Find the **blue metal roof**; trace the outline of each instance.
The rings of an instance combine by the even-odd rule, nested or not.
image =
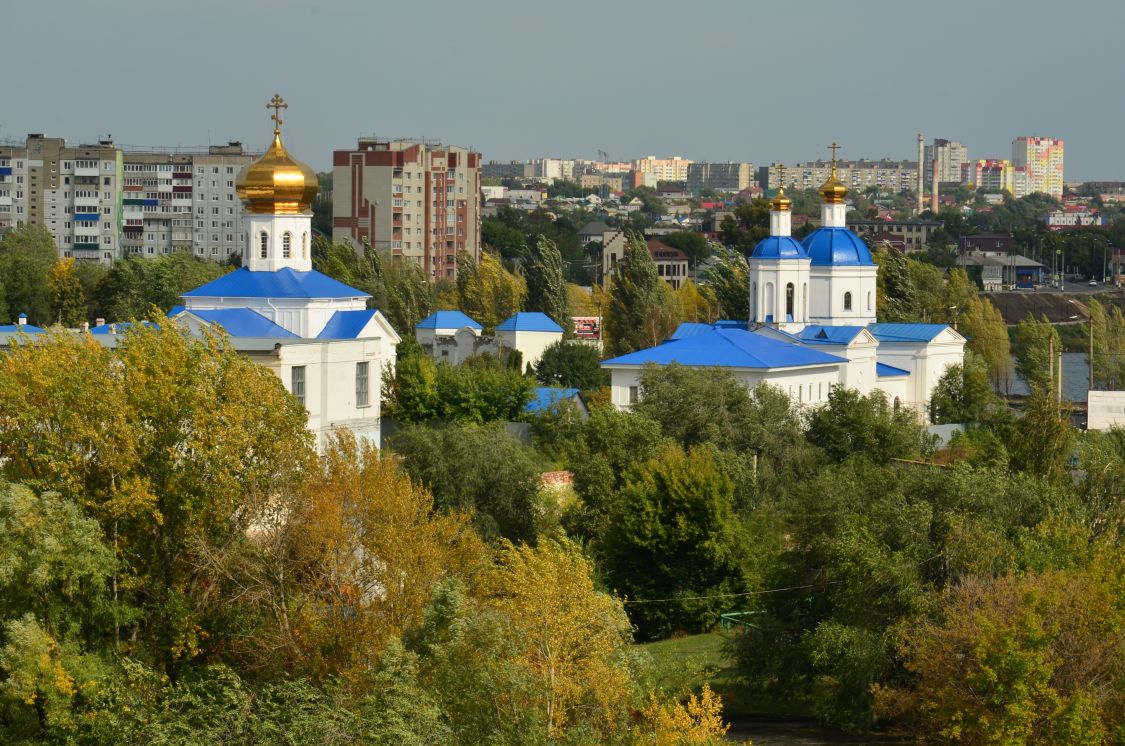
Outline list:
[[[273,271],[251,271],[244,267],[220,277],[200,287],[184,293],[182,297],[215,297],[238,298],[244,297],[267,298],[367,298],[368,294],[344,284],[315,270],[301,273],[289,268]]]
[[[849,344],[864,330],[864,326],[836,326],[810,325],[801,330],[799,337],[802,341],[815,344]]]
[[[540,312],[518,312],[502,322],[496,327],[496,331],[548,332],[563,333],[563,328],[547,315]]]
[[[539,413],[547,411],[553,408],[561,401],[573,399],[579,395],[579,389],[575,388],[543,387],[534,387],[533,392],[533,397],[523,409],[528,413]]]
[[[96,326],[89,329],[89,332],[93,334],[112,334],[123,333],[127,331],[133,326],[133,322],[113,322]],[[140,323],[145,326],[151,326],[155,328],[159,328],[159,326],[148,321],[144,321]]]
[[[480,324],[462,312],[456,311],[437,311],[431,314],[416,325],[416,329],[459,329],[465,327],[476,329],[483,329]]]
[[[802,244],[811,260],[811,266],[873,266],[874,262],[866,243],[849,229],[840,227],[821,227],[805,238]]]
[[[769,236],[758,243],[752,254],[752,258],[765,259],[803,259],[808,257],[807,253],[801,243],[790,236]]]
[[[376,310],[339,310],[331,317],[325,327],[317,336],[321,339],[356,339],[377,312]]]
[[[29,334],[35,334],[42,333],[46,330],[38,326],[27,324],[17,325],[0,325],[0,333],[10,333],[23,332]]]
[[[601,366],[658,364],[663,365],[673,363],[698,367],[724,367],[758,369],[768,369],[846,363],[844,358],[750,332],[744,329],[714,328],[709,332],[675,340],[669,340],[655,347],[627,354],[603,362]]]
[[[696,322],[683,322],[678,326],[669,339],[670,340],[682,339],[709,332],[716,328],[748,329],[748,322],[737,320],[720,320],[712,324]]]
[[[255,311],[247,308],[230,308],[226,309],[200,310],[189,310],[185,312],[193,315],[209,323],[220,327],[228,334],[233,337],[263,337],[294,338],[298,336]]]
[[[877,323],[868,324],[868,330],[881,342],[930,342],[943,331],[949,327],[945,324],[901,323]]]
[[[883,378],[888,377],[895,377],[908,376],[910,375],[909,371],[882,363],[876,362],[876,371],[877,377]]]

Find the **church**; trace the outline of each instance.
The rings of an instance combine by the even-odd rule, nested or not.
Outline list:
[[[639,378],[646,365],[679,364],[690,367],[727,369],[749,387],[766,382],[786,392],[795,405],[804,406],[825,402],[833,386],[851,387],[865,396],[879,389],[895,407],[914,410],[921,421],[928,421],[928,406],[934,387],[949,366],[963,363],[965,338],[946,324],[881,323],[876,319],[877,267],[865,242],[845,226],[847,188],[837,179],[834,157],[830,176],[819,190],[822,199],[821,226],[799,243],[791,234],[791,202],[781,189],[770,205],[770,235],[757,244],[749,260],[749,321],[721,321],[714,324],[684,323],[661,345],[606,360],[601,365],[611,373],[611,400],[619,409],[628,409],[640,396]]]

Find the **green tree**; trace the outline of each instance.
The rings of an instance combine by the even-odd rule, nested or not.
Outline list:
[[[67,327],[78,327],[86,318],[86,301],[82,285],[74,269],[74,259],[62,259],[55,262],[48,274],[47,283],[50,294],[55,322]]]
[[[569,334],[573,331],[566,284],[563,270],[561,254],[553,241],[541,234],[535,244],[531,260],[526,269],[527,285],[528,310],[542,312],[554,320]]]
[[[58,252],[51,234],[45,227],[26,225],[8,230],[0,242],[0,276],[3,280],[7,312],[13,317],[25,312],[28,316],[30,323],[46,326],[54,319],[50,294],[47,282],[48,274],[58,258]]]
[[[1014,353],[1016,374],[1031,386],[1038,386],[1047,389],[1052,389],[1056,386],[1057,378],[1058,356],[1063,352],[1058,332],[1045,317],[1038,319],[1032,316],[1027,316],[1018,324],[1015,335],[1016,347]]]
[[[1089,314],[1088,329],[1090,343],[1086,352],[1087,364],[1090,368],[1095,386],[1100,386],[1104,389],[1111,389],[1116,382],[1115,367],[1110,355],[1111,320],[1103,305],[1095,299],[1091,299],[1088,303]]]
[[[872,253],[878,266],[877,291],[877,315],[880,320],[886,322],[919,322],[922,317],[922,306],[911,270],[911,262],[905,255],[896,250],[886,250],[876,249]]]
[[[988,299],[971,297],[967,301],[959,322],[959,330],[967,339],[966,348],[974,353],[986,364],[989,379],[993,388],[999,391],[1007,386],[1012,368],[1010,342],[1006,325],[999,311]]]
[[[545,348],[541,357],[535,367],[535,375],[539,382],[547,386],[560,386],[577,388],[584,391],[592,391],[609,385],[609,373],[600,367],[600,355],[597,347],[585,342],[573,340],[559,340]]]
[[[384,311],[395,330],[403,337],[413,337],[415,326],[437,308],[435,285],[429,281],[424,270],[418,263],[407,260],[400,260],[372,254],[372,261],[377,261],[376,268],[380,275],[382,288],[385,294],[382,299],[375,295],[372,299],[379,309]]]
[[[225,269],[216,263],[194,258],[189,251],[178,251],[170,255],[149,259],[133,256],[115,263],[98,287],[95,298],[96,314],[112,321],[125,321],[147,318],[153,305],[165,312],[179,304],[184,293],[217,278]]]
[[[710,257],[712,253],[711,245],[704,234],[690,231],[681,231],[683,232],[670,233],[661,237],[661,241],[667,245],[678,249],[687,255],[692,267],[696,267],[699,262]]]
[[[769,235],[769,201],[763,198],[758,198],[749,203],[741,204],[736,207],[733,213],[724,217],[720,227],[725,245],[729,248],[736,250],[744,256],[750,255],[758,243]]]
[[[840,461],[853,454],[860,454],[876,463],[884,463],[892,458],[916,458],[926,453],[930,443],[914,411],[893,407],[883,392],[876,390],[866,397],[853,389],[834,387],[829,394],[827,403],[814,409],[808,417],[807,439],[810,443],[819,447],[834,461]]]
[[[1059,482],[1067,478],[1069,474],[1068,461],[1074,448],[1075,436],[1074,428],[1067,421],[1065,412],[1060,412],[1060,405],[1055,388],[1046,388],[1040,383],[1033,383],[1031,393],[1025,404],[1023,415],[1012,432],[1008,447],[1013,468],[1040,476],[1050,481]]]
[[[716,251],[715,260],[706,271],[702,280],[702,290],[718,305],[720,318],[736,320],[750,320],[749,301],[749,267],[744,255],[736,251],[725,249]]]
[[[619,355],[658,344],[668,337],[679,322],[679,310],[674,293],[666,282],[658,276],[656,265],[643,241],[635,237],[630,239],[612,282],[609,295],[609,306],[603,326],[611,354]]]
[[[541,466],[534,450],[521,444],[499,424],[483,427],[473,425],[415,426],[406,427],[391,437],[391,449],[402,458],[405,469],[413,478],[419,480],[433,493],[435,506],[444,510],[472,510],[477,531],[488,540],[504,537],[514,540],[534,541],[537,531]]]
[[[728,607],[726,600],[714,597],[746,590],[747,580],[742,560],[746,537],[734,510],[734,486],[707,449],[697,449],[687,453],[672,447],[640,467],[624,488],[618,508],[609,518],[609,527],[599,545],[609,583],[627,598],[630,618],[642,639],[659,639],[677,631],[700,632],[717,623],[719,611]]]
[[[984,360],[971,350],[966,350],[963,364],[952,365],[946,369],[932,393],[930,405],[930,418],[935,424],[952,423],[987,423],[1007,413],[1006,403],[995,394],[989,381],[988,370]]]

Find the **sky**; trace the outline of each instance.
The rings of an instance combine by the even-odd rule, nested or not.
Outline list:
[[[1125,15],[1123,0],[1059,3],[1055,0],[833,0],[678,0],[456,1],[416,0],[180,0],[0,0],[7,74],[0,89],[0,141],[38,132],[84,143],[111,134],[117,144],[190,147],[239,140],[261,151],[273,132],[265,104],[276,91],[289,102],[283,134],[291,152],[318,170],[330,168],[332,150],[353,147],[358,136],[424,137],[479,150],[486,160],[520,160],[543,156],[595,158],[602,149],[614,160],[678,155],[696,160],[794,163],[826,156],[834,139],[843,158],[915,158],[917,133],[964,142],[971,158],[1011,157],[1011,141],[1020,134],[1060,137],[1066,141],[1066,180],[1125,179],[1125,61],[1119,52]]]

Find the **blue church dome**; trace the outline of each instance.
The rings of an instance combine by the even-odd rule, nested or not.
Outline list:
[[[806,251],[798,241],[790,236],[769,236],[758,243],[752,254],[752,258],[765,259],[802,259],[807,258]]]
[[[866,243],[849,229],[840,227],[821,227],[804,239],[803,246],[811,260],[811,266],[873,266],[874,262]]]

